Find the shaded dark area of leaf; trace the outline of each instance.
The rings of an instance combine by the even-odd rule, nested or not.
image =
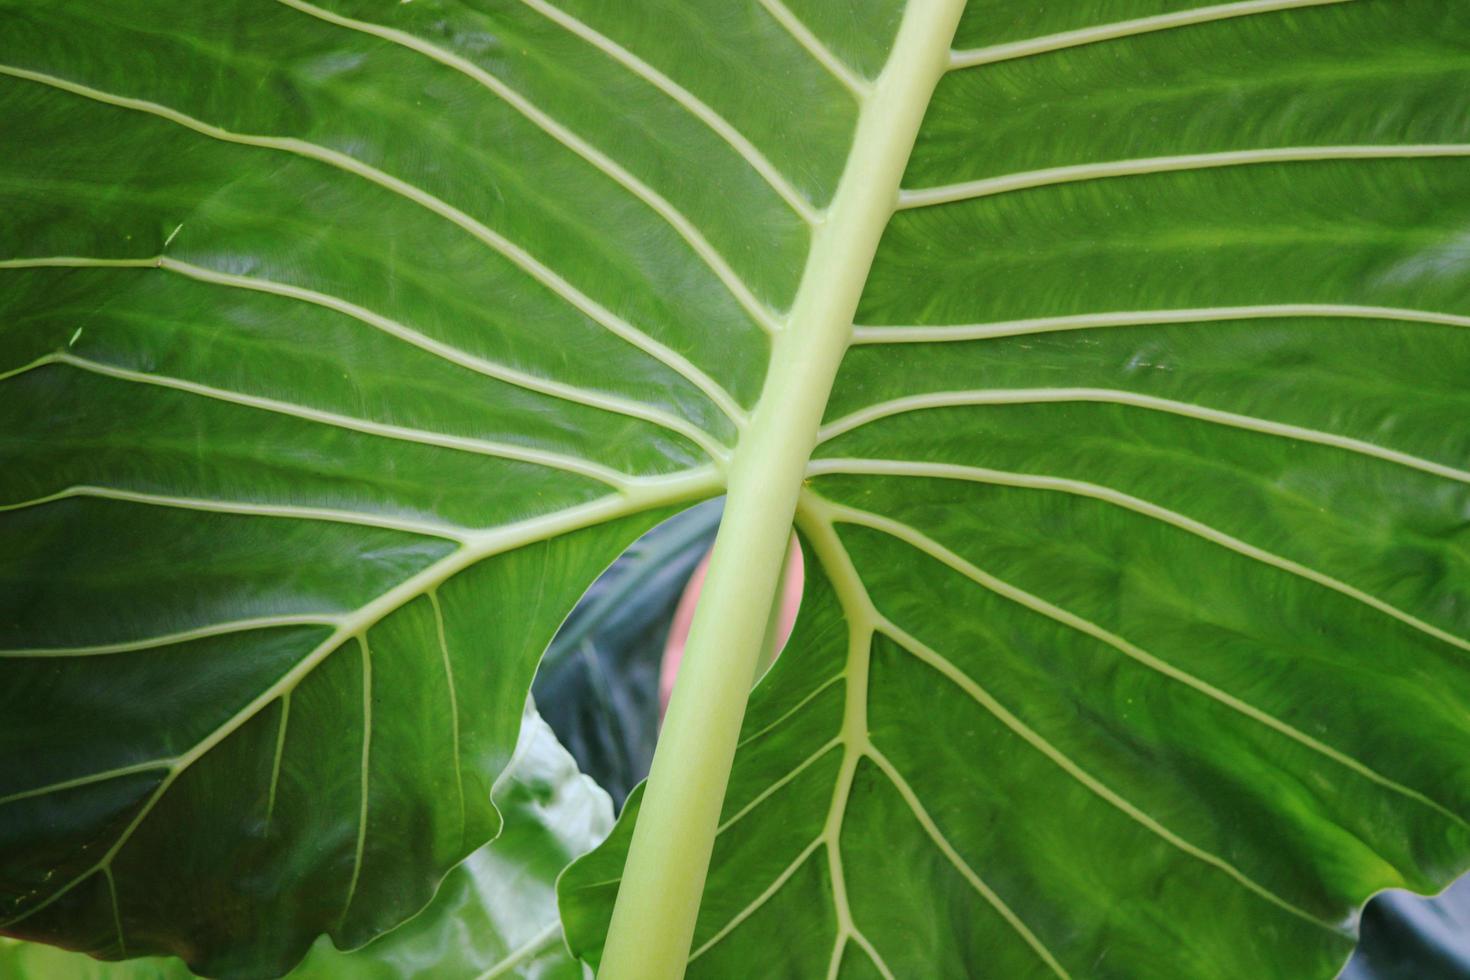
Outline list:
[[[604,837],[613,821],[608,798],[583,775],[532,708],[526,712],[515,758],[495,786],[493,799],[505,819],[504,832],[449,873],[428,909],[357,951],[341,952],[323,935],[302,962],[287,975],[291,980],[397,980],[422,976],[434,980],[480,980],[492,976],[531,978],[535,980],[580,980],[585,972],[562,947],[553,884],[563,865]],[[178,958],[150,957],[109,963],[53,946],[0,938],[0,980],[193,980],[196,976]]]
[[[658,730],[659,715],[658,692],[660,662],[667,634],[685,584],[711,545],[723,509],[721,499],[696,506],[658,525],[633,544],[593,585],[557,633],[537,673],[532,691],[541,713],[582,769],[608,792],[619,810],[633,787],[647,775]]]

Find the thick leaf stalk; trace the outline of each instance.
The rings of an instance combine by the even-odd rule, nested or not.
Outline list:
[[[851,324],[878,242],[897,202],[900,181],[931,93],[948,64],[950,44],[964,0],[917,0],[908,6],[887,66],[865,92],[854,146],[831,206],[818,225],[796,300],[777,339],[765,388],[730,465],[728,500],[680,673],[654,759],[612,919],[601,974],[604,980],[661,980],[683,976],[746,701],[764,642],[768,615],[779,581],[799,492],[836,373],[851,336]]]

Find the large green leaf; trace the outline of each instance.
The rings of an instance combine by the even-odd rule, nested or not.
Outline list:
[[[937,88],[861,303],[857,339],[839,374],[799,521],[831,584],[810,583],[798,643],[755,693],[694,940],[690,976],[1331,977],[1350,951],[1359,903],[1379,888],[1437,889],[1467,864],[1470,720],[1470,250],[1470,8],[1437,0],[1338,4],[1241,3],[1201,10],[1188,3],[970,3],[956,43],[964,52]],[[605,850],[574,867],[562,884],[570,935],[595,960],[636,803]]]
[[[325,938],[318,941],[302,964],[289,974],[290,980],[385,980],[428,975],[445,980],[489,980],[494,977],[533,977],[539,980],[580,980],[584,971],[565,951],[555,905],[554,882],[564,863],[601,841],[613,821],[609,798],[583,774],[535,711],[528,711],[512,762],[494,788],[492,798],[504,817],[504,831],[495,841],[479,849],[447,876],[429,907],[404,925],[355,952],[338,952]],[[195,976],[177,960],[148,958],[110,965],[42,944],[0,940],[0,975],[10,980],[186,980]]]
[[[694,941],[691,973],[716,976],[1328,976],[1347,954],[1360,902],[1380,887],[1437,888],[1470,859],[1469,672],[1470,356],[1470,8],[1443,0],[1080,0],[1067,4],[972,0],[958,25],[951,71],[938,78],[959,0],[665,0],[259,0],[0,1],[1,400],[0,561],[0,930],[112,956],[172,951],[211,974],[284,971],[320,932],[357,946],[427,903],[436,880],[498,825],[477,778],[505,764],[535,659],[578,594],[628,541],[684,501],[731,489],[705,602],[764,608],[776,571],[721,567],[722,553],[779,563],[790,507],[816,560],[800,637],[756,692]],[[565,878],[564,908],[576,947],[596,959],[638,802],[609,846]],[[733,663],[764,627],[727,609]]]
[[[287,970],[321,931],[355,947],[424,906],[444,873],[498,830],[488,783],[510,757],[536,659],[585,585],[673,504],[717,491],[713,467],[760,378],[765,335],[726,285],[704,235],[639,200],[649,180],[689,153],[711,174],[736,171],[724,201],[667,191],[745,259],[743,278],[778,296],[791,265],[778,243],[800,224],[744,159],[659,90],[534,8],[460,12],[450,38],[430,6],[209,3],[0,3],[0,215],[0,379],[0,531],[5,541],[0,569],[0,930],[109,956],[175,952],[203,973],[259,975]],[[615,165],[591,144],[642,146],[630,133],[695,131],[684,146]],[[418,34],[395,34],[342,16],[377,9]],[[545,114],[573,109],[593,130],[576,137]],[[768,243],[757,253],[736,249],[732,236]]]

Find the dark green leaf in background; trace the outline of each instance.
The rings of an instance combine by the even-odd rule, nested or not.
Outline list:
[[[544,717],[582,769],[611,795],[615,806],[620,808],[631,789],[647,775],[660,722],[659,688],[661,660],[675,610],[693,571],[711,546],[721,512],[719,502],[711,501],[669,519],[640,538],[595,582],[559,630],[538,670],[533,690]]]

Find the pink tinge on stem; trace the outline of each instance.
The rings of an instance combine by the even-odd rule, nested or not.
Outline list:
[[[688,634],[706,574],[710,555],[707,553],[691,576],[679,601],[662,656],[659,685],[660,719],[666,709],[682,659]],[[804,558],[796,536],[791,535],[785,573],[781,586],[782,594],[776,645],[778,655],[785,645],[793,629],[799,608],[804,584]]]

